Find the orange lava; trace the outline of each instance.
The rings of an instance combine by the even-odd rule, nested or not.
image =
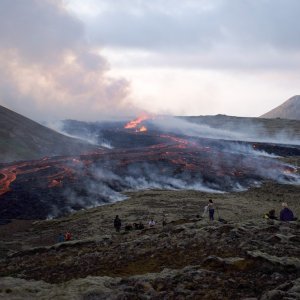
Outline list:
[[[142,124],[143,121],[150,119],[150,116],[146,114],[143,114],[143,115],[127,123],[124,127],[126,129],[136,129],[136,132],[145,132],[147,131],[147,127],[143,125]]]
[[[144,126],[143,126],[137,130],[140,132],[146,132],[147,130],[148,129]]]
[[[51,187],[60,186],[61,184],[61,182],[59,180],[53,179],[49,185],[50,189]]]
[[[148,116],[144,115],[139,117],[138,118],[127,123],[124,127],[126,129],[130,129],[135,128],[143,121],[148,119]]]
[[[16,180],[18,174],[20,173],[19,168],[21,168],[27,165],[27,163],[20,163],[16,165],[9,166],[0,170],[0,197],[3,193],[4,194],[10,190],[10,184],[14,181]]]
[[[1,174],[3,177],[0,181],[0,196],[8,191],[9,191],[9,187],[12,182],[15,181],[16,177],[16,173],[14,168],[12,167],[4,169],[3,169]]]
[[[71,158],[53,159],[44,158],[40,161],[30,161],[17,163],[13,165],[0,169],[0,196],[10,191],[11,187],[10,188],[11,183],[15,181],[18,175],[34,173],[38,171],[44,170],[50,168],[54,164],[61,161],[66,163]],[[57,172],[53,175],[49,177],[49,187],[60,186],[62,185],[62,180],[65,176],[69,176],[69,177],[73,175],[73,170],[69,167],[63,164],[60,165],[61,170]],[[76,160],[77,164],[80,160]]]

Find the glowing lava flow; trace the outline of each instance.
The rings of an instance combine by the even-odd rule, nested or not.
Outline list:
[[[253,144],[191,137],[166,133],[157,130],[154,125],[146,134],[135,133],[137,129],[143,129],[143,124],[136,122],[129,126],[134,130],[119,130],[119,123],[115,129],[107,130],[108,134],[114,137],[112,141],[119,145],[109,150],[99,149],[92,152],[71,156],[59,156],[37,160],[4,164],[0,164],[0,211],[1,219],[38,219],[50,216],[61,216],[80,209],[123,199],[120,193],[127,190],[150,189],[204,189],[224,191],[234,191],[240,188],[248,188],[266,180],[295,184],[300,180],[297,167],[293,167],[273,158],[261,156],[246,149]],[[285,147],[267,144],[256,144],[261,151],[267,149],[276,155],[283,152],[288,156],[300,156],[300,147]],[[246,148],[245,152],[240,150]]]
[[[2,169],[0,169],[0,196],[4,194],[10,190],[10,184],[16,180],[18,174],[22,173],[26,174],[30,171],[26,170],[27,165],[28,167],[28,162],[22,162],[20,163],[15,164],[17,165],[12,165]],[[37,170],[35,169],[34,169],[29,172],[35,172]],[[25,168],[23,171],[22,168]]]
[[[137,131],[142,132],[148,131],[147,130],[147,128],[145,126],[143,126]]]
[[[138,118],[131,121],[127,123],[124,127],[126,129],[136,129],[136,132],[143,132],[147,131],[147,128],[143,125],[141,125],[142,122],[150,118],[148,115],[143,115],[139,117]]]
[[[8,191],[9,191],[9,187],[11,183],[12,182],[16,180],[16,172],[14,167],[10,167],[2,170],[1,174],[3,178],[0,181],[0,196]]]
[[[14,165],[9,166],[0,170],[0,197],[11,190],[11,183],[15,181],[19,175],[34,174],[37,172],[44,171],[50,169],[51,174],[48,179],[50,182],[48,187],[61,186],[62,184],[62,180],[65,176],[72,177],[74,173],[72,168],[64,164],[71,160],[75,163],[73,158],[67,158],[60,159],[51,159],[45,158],[40,160],[23,162],[17,163]],[[56,171],[51,170],[52,166],[56,166]]]

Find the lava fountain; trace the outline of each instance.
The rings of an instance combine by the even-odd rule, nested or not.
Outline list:
[[[145,132],[147,131],[147,127],[146,126],[142,124],[142,122],[151,118],[148,114],[144,114],[139,117],[131,121],[126,124],[125,124],[124,128],[127,129],[135,129],[136,132]]]

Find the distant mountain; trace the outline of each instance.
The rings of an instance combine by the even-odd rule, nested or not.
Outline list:
[[[275,108],[261,116],[261,118],[278,118],[287,119],[300,120],[300,96],[298,95],[297,95],[292,97],[279,106]]]
[[[85,151],[91,150],[96,147],[81,140],[65,136],[8,109],[0,105],[0,162],[8,162],[18,160],[27,160],[40,158],[44,156],[66,155],[73,154],[79,154]]]

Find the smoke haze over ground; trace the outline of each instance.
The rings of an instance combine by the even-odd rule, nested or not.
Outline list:
[[[300,131],[295,127],[300,126],[300,121],[295,121],[275,120],[273,121],[250,118],[238,118],[227,116],[181,117],[161,116],[149,115],[149,119],[145,121],[146,126],[150,126],[150,129],[156,129],[177,134],[182,134],[186,136],[241,141],[261,142],[283,144],[300,145]],[[47,123],[47,126],[62,133],[68,134],[102,146],[111,145],[108,139],[101,140],[101,130],[106,127],[100,122],[96,123],[90,122],[78,122],[70,120],[69,123],[66,121]],[[111,126],[117,126],[122,128],[126,121],[110,122]],[[293,128],[285,125],[285,122],[295,123]],[[278,125],[273,125],[268,123],[276,123],[277,121]],[[75,122],[76,126],[74,127]]]
[[[298,19],[299,1],[252,1],[223,0],[207,1],[145,1],[122,1],[2,0],[0,4],[0,104],[36,120],[43,121],[62,119],[91,120],[118,119],[138,114],[138,106],[159,114],[166,112],[177,114],[203,113],[208,111],[260,115],[265,104],[269,109],[299,90],[299,32]],[[299,153],[300,137],[286,129],[271,133],[258,123],[246,122],[233,128],[196,121],[197,124],[173,117],[153,117],[146,122],[149,131],[124,128],[124,124],[111,122],[103,127],[100,123],[78,123],[79,132],[70,125],[69,129],[56,127],[72,136],[76,136],[106,148],[76,156],[53,157],[35,161],[18,162],[1,166],[0,187],[5,198],[0,201],[5,211],[22,214],[25,207],[30,217],[48,216],[123,199],[122,191],[141,189],[194,189],[215,192],[239,191],[269,180],[281,183],[299,184],[298,168],[276,159],[284,152],[287,156]],[[294,146],[260,145],[261,151],[256,148],[256,142],[269,142]],[[117,70],[110,68],[110,58]],[[255,141],[254,145],[241,141]],[[136,79],[134,83],[125,78]],[[12,207],[16,202],[19,208]],[[37,206],[30,211],[32,204]]]
[[[230,121],[230,122],[234,128],[226,128],[226,119],[230,119],[230,117],[224,116],[224,122],[219,122],[218,126],[212,126],[203,118],[199,117],[199,119],[195,118],[177,118],[169,116],[155,119],[153,123],[163,130],[177,133],[181,133],[188,136],[205,137],[218,139],[233,140],[274,143],[300,145],[300,135],[291,128],[282,128],[272,133],[265,126],[254,119],[250,120],[245,118],[244,121],[241,117],[239,121]],[[218,120],[219,116],[211,117],[209,118]]]
[[[99,148],[76,156],[48,157],[35,161],[24,161],[3,165],[0,169],[0,212],[7,218],[43,218],[61,215],[80,209],[125,199],[121,192],[134,190],[155,189],[187,189],[218,193],[233,191],[241,191],[261,184],[266,181],[297,185],[300,181],[297,167],[281,161],[278,156],[291,157],[300,155],[300,147],[295,145],[281,145],[252,142],[244,142],[240,140],[226,140],[220,137],[225,136],[231,139],[231,133],[205,126],[189,123],[183,120],[165,118],[164,127],[159,119],[143,120],[140,125],[135,119],[136,127],[131,128],[124,122],[89,123],[70,120],[63,122],[63,130],[72,135],[94,137],[97,144],[106,141],[111,147]],[[143,126],[147,126],[149,130],[139,131]]]
[[[89,123],[69,120],[61,123],[61,129],[76,136],[86,137],[95,136],[94,141],[99,144],[104,140],[109,144],[112,150],[108,160],[100,156],[87,171],[83,163],[77,171],[81,174],[88,172],[89,176],[82,181],[81,188],[87,191],[87,195],[76,190],[68,189],[65,195],[70,209],[77,206],[88,207],[125,199],[120,192],[131,190],[160,189],[186,189],[217,193],[232,191],[242,191],[251,187],[260,185],[265,179],[285,184],[300,184],[300,179],[295,166],[281,162],[278,157],[288,155],[299,155],[300,150],[295,144],[296,140],[290,141],[273,137],[273,142],[293,144],[296,146],[278,146],[271,144],[258,144],[258,138],[262,131],[257,129],[253,123],[253,130],[248,130],[248,136],[245,128],[250,129],[248,124],[236,131],[224,130],[211,127],[207,125],[191,123],[183,119],[164,116],[157,116],[143,121],[139,126],[145,125],[149,129],[145,133],[137,132],[135,128],[124,129],[125,122]],[[271,136],[261,136],[259,140],[271,140]],[[255,143],[241,142],[255,139]]]

